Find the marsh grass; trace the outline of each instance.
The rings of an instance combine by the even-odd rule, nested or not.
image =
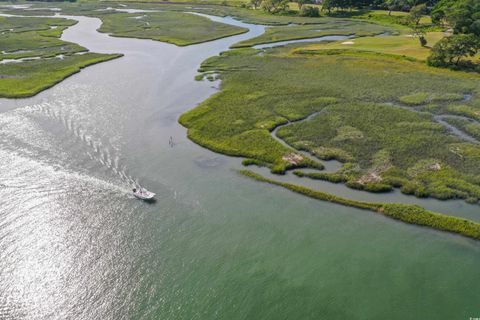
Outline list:
[[[307,151],[321,159],[332,159],[350,163],[348,169],[337,173],[342,176],[318,175],[314,177],[346,182],[349,187],[376,192],[385,192],[399,187],[405,193],[421,197],[430,196],[441,199],[458,198],[473,200],[479,198],[480,147],[464,141],[453,135],[433,117],[426,107],[424,112],[412,111],[389,105],[385,102],[411,100],[415,104],[426,101],[437,104],[437,113],[455,109],[457,114],[479,114],[478,79],[476,75],[431,68],[422,63],[376,53],[334,52],[323,50],[317,54],[302,54],[290,48],[275,48],[264,52],[263,56],[257,55],[257,49],[237,49],[209,59],[202,64],[201,72],[219,72],[222,82],[221,91],[181,117],[180,122],[189,129],[188,134],[194,141],[218,152],[255,159],[268,164],[274,173],[296,167],[282,160],[290,150],[272,138],[270,132],[279,125],[320,112],[310,120],[282,126],[276,134],[295,149]],[[474,94],[470,101],[459,101],[466,92]],[[426,166],[419,165],[426,161],[430,164]]]
[[[476,240],[480,240],[480,223],[456,217],[441,214],[430,211],[416,205],[395,203],[385,203],[387,204],[358,201],[344,198],[298,185],[282,182],[267,178],[248,170],[242,170],[238,172],[247,177],[263,182],[279,186],[294,192],[316,199],[375,212],[394,219],[407,223],[427,227],[441,231],[445,231],[462,235]]]
[[[80,71],[81,69],[94,64],[120,57],[122,55],[110,54],[87,53],[83,55],[73,55],[67,56],[63,59],[36,60],[0,65],[0,97],[15,98],[21,98],[33,96],[39,92],[49,88],[60,82],[66,78]]]
[[[480,140],[480,123],[471,121],[466,119],[452,118],[446,118],[445,121],[465,132],[478,140]]]
[[[59,39],[64,29],[75,24],[76,21],[58,18],[16,17],[0,17],[0,28],[4,31],[0,32],[0,46],[1,50],[0,59],[41,58],[37,60],[33,60],[0,64],[0,97],[16,98],[32,96],[43,90],[47,89],[71,75],[78,72],[86,66],[113,59],[121,55],[88,53],[81,55],[75,55],[88,50],[76,44],[63,41]],[[62,59],[55,57],[62,54]]]
[[[222,23],[214,22],[207,18],[192,14],[179,12],[150,12],[133,14],[125,13],[118,13],[104,14],[100,16],[103,23],[99,31],[111,34],[112,36],[151,39],[175,44],[181,46],[189,45],[213,40],[247,32],[247,29],[229,25]]]
[[[379,25],[360,21],[344,20],[327,18],[318,19],[318,24],[312,25],[282,26],[270,27],[266,29],[265,33],[257,37],[246,40],[233,45],[232,48],[247,47],[265,43],[272,43],[281,41],[313,38],[327,36],[354,36],[359,37],[376,35],[386,33],[397,33],[394,28]]]

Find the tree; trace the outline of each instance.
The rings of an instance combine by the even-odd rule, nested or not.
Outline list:
[[[319,9],[316,7],[308,6],[304,6],[300,11],[300,16],[309,17],[318,17],[320,16]]]
[[[307,0],[297,0],[293,1],[296,2],[298,6],[299,10],[300,11],[301,11],[304,4],[311,3],[311,1]]]
[[[462,58],[475,56],[480,51],[480,39],[472,34],[460,34],[444,38],[441,40],[433,47],[431,56],[430,56],[427,61],[430,66],[445,67],[453,66],[458,67]]]
[[[456,34],[473,34],[480,38],[480,0],[442,0],[432,9],[432,21],[436,23],[448,23],[452,28]]]
[[[257,9],[261,4],[262,0],[250,0],[250,5],[254,8],[252,9]]]
[[[261,7],[266,11],[270,13],[276,13],[287,10],[288,8],[288,0],[263,0],[261,3]]]
[[[420,45],[424,46],[427,44],[424,33],[419,27],[420,27],[420,21],[424,14],[427,10],[426,4],[421,4],[413,7],[411,9],[408,16],[407,17],[407,21],[409,25],[413,30],[415,35],[419,37]]]
[[[386,0],[385,3],[389,11],[389,16],[390,16],[392,11],[403,7],[406,5],[406,0]]]
[[[343,10],[347,8],[352,8],[353,6],[354,1],[352,0],[324,0],[322,7],[324,10],[328,10],[329,14],[333,8],[341,9]]]
[[[426,12],[427,10],[426,4],[422,4],[412,7],[407,18],[408,23],[414,28],[414,30],[418,29],[419,24],[421,19]]]
[[[322,6],[322,10],[327,10],[329,14],[330,12],[331,14],[331,10],[335,7],[335,0],[324,0]]]

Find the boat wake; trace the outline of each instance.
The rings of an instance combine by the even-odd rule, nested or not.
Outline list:
[[[68,106],[65,102],[56,102],[55,105],[44,103],[34,105],[0,114],[0,149],[7,151],[12,156],[4,155],[4,163],[14,163],[13,158],[31,159],[45,166],[50,166],[70,174],[77,172],[84,177],[89,176],[92,167],[104,167],[105,177],[97,177],[93,179],[106,181],[104,185],[125,192],[133,185],[138,185],[138,181],[128,173],[127,169],[120,156],[120,146],[110,139],[100,134],[92,125],[88,126],[88,120],[87,116]],[[1,181],[6,187],[11,186]],[[70,152],[73,150],[82,152]],[[23,185],[18,187],[27,187]]]

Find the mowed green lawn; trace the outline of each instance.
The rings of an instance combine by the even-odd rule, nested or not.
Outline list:
[[[105,14],[100,16],[103,22],[99,31],[111,34],[112,36],[151,39],[171,43],[182,46],[200,43],[247,32],[248,29],[211,21],[210,19],[200,16],[192,14],[180,12],[149,12],[136,14],[120,13]]]
[[[430,32],[425,35],[428,43],[426,48],[421,46],[418,37],[415,37],[409,34],[405,34],[393,36],[369,37],[365,37],[354,39],[325,43],[321,43],[310,45],[297,49],[297,52],[310,53],[320,50],[329,50],[333,49],[346,50],[369,51],[387,54],[399,55],[425,61],[431,53],[431,47],[435,45],[439,40],[446,36],[444,32]]]

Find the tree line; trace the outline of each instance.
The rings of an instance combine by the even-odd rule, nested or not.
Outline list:
[[[480,0],[294,0],[298,5],[300,16],[320,17],[320,8],[327,14],[346,12],[354,10],[363,10],[380,9],[387,10],[389,16],[394,11],[403,11],[409,14],[402,18],[402,23],[411,27],[414,33],[418,38],[422,47],[427,45],[423,26],[420,22],[424,15],[430,15],[432,23],[450,30],[453,35],[444,37],[432,49],[432,53],[426,62],[432,66],[456,69],[475,69],[480,71],[480,66],[471,62],[471,58],[477,55],[480,51]],[[274,14],[289,13],[289,4],[292,0],[250,0],[250,6],[255,9],[260,8],[269,13]],[[308,4],[319,4],[322,6],[313,6]]]
[[[292,0],[250,0],[250,6],[255,9],[261,8],[270,13],[279,13],[288,11],[288,6],[289,2],[293,2],[297,3],[300,12],[313,8],[307,4],[320,4],[323,10],[330,12],[334,10],[342,10],[346,11],[356,9],[384,9],[389,10],[390,13],[395,10],[408,11],[412,8],[419,5],[424,5],[428,8],[432,8],[440,2],[440,0]],[[320,13],[317,7],[312,7],[317,10],[318,15]]]
[[[475,57],[480,51],[480,0],[441,0],[436,4],[431,13],[432,21],[437,24],[447,26],[451,28],[453,35],[442,39],[433,47],[431,56],[427,60],[429,65],[440,67],[447,67],[455,69],[474,69],[480,72],[480,66],[474,64],[468,59],[463,58]]]

